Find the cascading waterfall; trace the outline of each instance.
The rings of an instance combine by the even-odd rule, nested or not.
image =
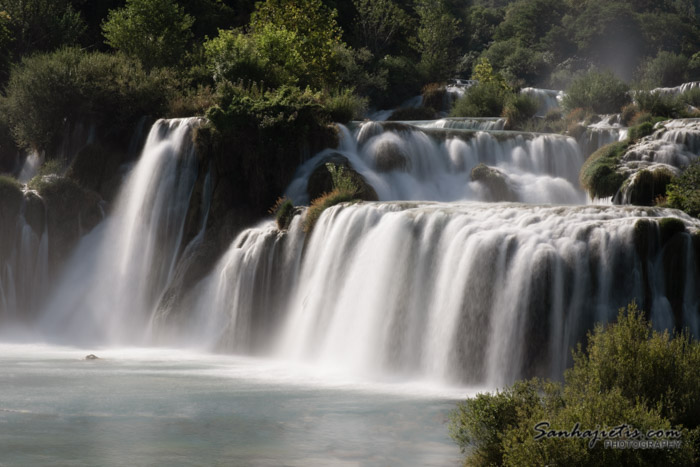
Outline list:
[[[604,115],[599,122],[587,126],[585,132],[579,137],[578,142],[583,153],[586,157],[590,155],[598,149],[606,145],[616,142],[626,140],[628,133],[628,129],[620,124],[620,117],[618,113],[611,115]]]
[[[69,261],[54,292],[49,299],[41,326],[49,333],[64,335],[69,339],[102,343],[147,342],[149,333],[148,323],[172,275],[183,246],[182,239],[186,215],[197,174],[197,162],[192,139],[192,129],[201,123],[201,119],[159,120],[152,128],[139,161],[125,182],[110,217],[83,239]]]
[[[185,328],[193,341],[213,348],[266,354],[327,366],[375,378],[412,378],[451,383],[497,386],[532,374],[559,377],[567,364],[569,351],[595,322],[614,318],[618,309],[633,300],[650,307],[653,321],[663,326],[689,325],[695,336],[700,335],[697,318],[700,306],[699,271],[689,233],[679,234],[680,241],[662,245],[656,221],[662,217],[679,215],[675,211],[656,208],[606,207],[548,207],[507,204],[368,203],[330,208],[323,213],[310,238],[305,238],[298,215],[287,233],[281,233],[270,223],[242,232],[198,292],[196,317]],[[687,259],[673,284],[664,285],[664,261],[671,253]],[[638,221],[649,221],[653,229],[643,249],[638,237]],[[700,229],[700,220],[680,216],[689,229]],[[672,308],[680,296],[682,310]]]
[[[21,202],[20,211],[13,221],[0,225],[0,319],[15,321],[22,318],[27,319],[36,312],[48,284],[48,236],[42,202],[34,193],[26,193]]]
[[[534,98],[539,104],[539,108],[536,115],[541,117],[546,115],[548,111],[560,107],[561,100],[564,95],[563,91],[527,87],[520,90],[520,93]]]
[[[492,118],[486,117],[484,118],[444,118],[437,120],[420,121],[400,122],[403,123],[424,128],[457,129],[468,130],[495,131],[504,130],[506,119],[502,118]]]
[[[420,128],[403,124],[385,124],[370,122],[364,124],[352,134],[343,127],[341,145],[338,150],[322,152],[300,167],[286,194],[297,204],[305,204],[309,202],[306,190],[308,180],[317,165],[332,153],[340,153],[348,159],[351,166],[371,184],[381,200],[414,200],[447,201],[465,200],[490,201],[488,187],[471,180],[471,172],[480,162],[499,170],[514,200],[531,203],[585,204],[586,196],[578,185],[578,172],[584,160],[575,139],[554,135],[508,132],[488,132],[452,129]]]

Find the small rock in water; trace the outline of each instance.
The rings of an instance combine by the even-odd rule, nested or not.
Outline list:
[[[96,360],[100,358],[93,354],[90,354],[85,357],[85,360]]]

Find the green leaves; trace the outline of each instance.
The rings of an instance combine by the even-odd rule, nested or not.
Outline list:
[[[126,7],[115,10],[110,10],[109,15],[102,27],[106,43],[115,49],[123,52],[128,55],[139,59],[147,69],[158,67],[174,65],[180,61],[192,36],[191,28],[194,23],[194,18],[184,13],[183,9],[173,0],[127,0]]]

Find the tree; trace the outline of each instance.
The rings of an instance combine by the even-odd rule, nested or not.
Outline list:
[[[341,44],[341,31],[336,22],[337,12],[326,7],[321,0],[268,0],[257,4],[250,23],[251,33],[255,35],[268,34],[275,30],[284,30],[295,35],[297,42],[294,48],[304,62],[305,72],[301,78],[301,82],[316,87],[322,87],[327,83],[332,82],[336,71],[336,47]]]
[[[13,39],[12,48],[13,59],[17,60],[22,56],[38,51],[51,51],[66,45],[76,44],[85,30],[85,24],[79,13],[77,13],[69,1],[65,0],[0,0],[0,10],[7,21],[7,27]]]
[[[390,0],[352,0],[358,12],[356,19],[355,29],[361,44],[369,49],[375,56],[379,56],[392,47],[393,43],[400,37],[406,34],[411,20],[407,13]]]
[[[146,68],[168,66],[177,64],[181,59],[192,36],[191,28],[194,22],[194,18],[184,12],[183,8],[172,0],[127,0],[126,7],[115,10],[110,10],[107,21],[103,25],[103,31],[107,44],[114,48],[140,60]]]
[[[443,0],[419,0],[416,4],[416,12],[420,20],[420,24],[417,32],[418,42],[417,48],[421,55],[420,67],[425,75],[426,79],[430,81],[440,81],[450,78],[455,71],[457,63],[457,58],[459,51],[455,49],[453,42],[460,36],[460,22],[450,14]]]

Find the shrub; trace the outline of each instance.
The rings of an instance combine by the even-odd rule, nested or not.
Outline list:
[[[536,380],[518,382],[501,392],[481,394],[458,405],[451,418],[450,433],[463,452],[468,452],[467,464],[475,465],[692,465],[699,453],[697,441],[700,404],[700,374],[694,370],[700,362],[700,342],[692,339],[688,332],[672,335],[655,331],[634,303],[619,311],[617,323],[607,326],[599,324],[589,333],[585,350],[579,345],[574,354],[574,366],[565,372],[563,384]],[[607,430],[624,424],[642,434],[636,438],[631,433],[622,439],[646,439],[650,429],[673,429],[681,433],[681,447],[677,449],[626,450],[604,448],[602,439],[590,447],[590,438],[534,438],[545,430],[572,430],[577,423],[579,434],[589,430]]]
[[[633,103],[627,105],[622,108],[621,113],[620,120],[622,125],[626,126],[630,126],[633,119],[639,112],[639,108]]]
[[[580,177],[581,185],[588,191],[591,196],[601,198],[613,196],[618,192],[626,178],[626,176],[616,171],[621,159],[629,145],[629,141],[624,142],[619,142],[604,146],[596,151],[589,157],[581,168]]]
[[[619,112],[621,108],[630,102],[630,98],[628,94],[629,88],[623,81],[618,78],[611,72],[603,72],[591,71],[586,74],[574,80],[567,91],[562,103],[566,109],[571,110],[579,107],[593,111],[597,113],[614,113]]]
[[[700,107],[700,87],[696,87],[689,90],[680,95],[679,98],[682,104],[689,105],[696,107]]]
[[[521,94],[514,94],[510,96],[505,105],[502,116],[507,119],[507,125],[509,129],[521,128],[526,122],[535,116],[539,108],[539,102],[534,98],[530,96]]]
[[[649,113],[653,116],[657,116],[670,118],[674,118],[680,115],[683,110],[683,106],[678,96],[656,92],[646,91],[640,91],[635,93],[634,98],[637,105],[640,111]]]
[[[66,48],[52,53],[35,55],[25,59],[12,72],[2,104],[13,135],[18,144],[25,147],[33,146],[39,149],[50,149],[62,135],[66,124],[88,122],[106,126],[112,133],[130,127],[136,119],[144,115],[160,115],[164,113],[168,97],[174,87],[172,78],[167,74],[160,72],[145,73],[139,62],[120,54],[89,53],[75,48]]]
[[[324,96],[324,105],[329,114],[332,121],[339,123],[346,123],[352,120],[358,120],[363,118],[367,110],[368,103],[367,98],[360,97],[356,95],[349,89],[345,89],[337,93]]]
[[[355,200],[355,195],[354,193],[342,191],[338,189],[334,189],[334,190],[312,201],[310,207],[308,208],[304,222],[303,228],[306,233],[310,233],[314,227],[324,210],[341,203]]]
[[[292,201],[286,197],[280,197],[277,201],[274,207],[270,209],[270,213],[275,215],[276,223],[279,230],[284,230],[288,229],[295,214],[296,214],[294,206]]]
[[[481,83],[477,85],[473,86],[467,90],[464,96],[456,101],[450,115],[456,117],[498,117],[502,115],[506,103],[512,93],[497,82],[491,82]]]
[[[695,161],[684,171],[682,175],[673,180],[667,189],[667,201],[669,206],[675,208],[680,209],[692,216],[696,217],[700,217],[700,161]]]
[[[323,211],[328,208],[340,203],[356,200],[359,189],[351,174],[345,170],[345,167],[331,163],[325,163],[326,167],[330,174],[332,179],[334,189],[329,193],[327,193],[312,201],[304,220],[304,231],[308,233],[312,231],[315,224]]]
[[[646,136],[651,135],[654,131],[654,124],[650,121],[645,122],[629,128],[628,133],[628,139],[633,142],[634,142]]]

